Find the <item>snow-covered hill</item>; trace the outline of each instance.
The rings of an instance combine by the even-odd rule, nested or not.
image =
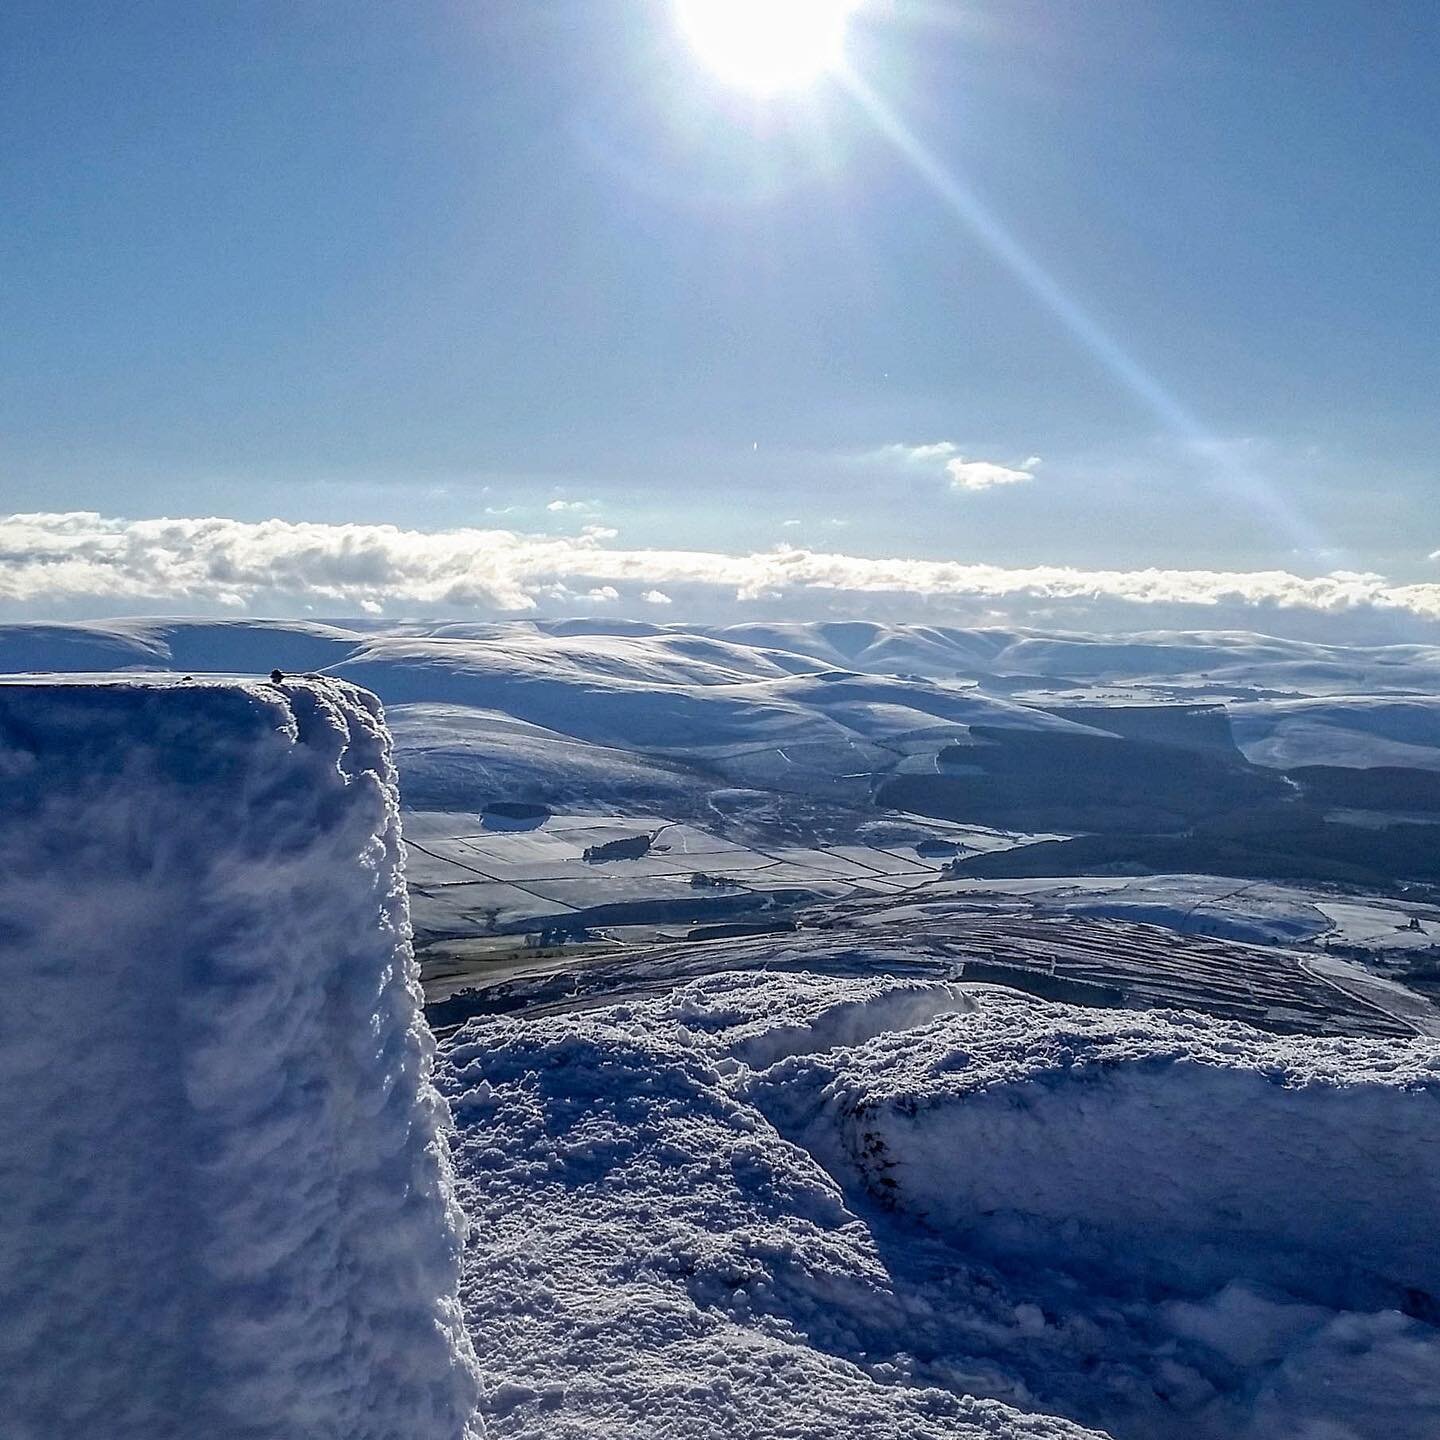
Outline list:
[[[368,652],[370,660],[427,660],[438,653],[463,658],[468,647],[485,669],[504,668],[501,654],[510,656],[508,673],[523,675],[534,666],[657,684],[729,683],[835,669],[882,675],[923,675],[939,678],[998,676],[1114,685],[1179,682],[1327,694],[1433,691],[1440,686],[1440,647],[1412,644],[1365,646],[1327,645],[1232,631],[1162,631],[1107,636],[1011,629],[970,629],[858,622],[709,626],[590,620],[463,623],[151,619],[0,626],[0,671],[43,669],[88,670],[133,666],[218,671],[321,668]]]
[[[1119,637],[832,622],[711,627],[592,621],[362,625],[256,621],[136,621],[0,627],[0,673],[131,669],[254,674],[327,671],[366,685],[390,707],[430,706],[426,730],[433,741],[447,705],[457,717],[451,763],[474,735],[461,710],[500,713],[583,744],[645,752],[802,749],[804,772],[859,770],[874,764],[873,745],[977,726],[1061,730],[1037,705],[1098,697],[1103,701],[1210,699],[1231,703],[1239,743],[1257,764],[1440,765],[1440,649],[1422,646],[1342,647],[1227,632],[1161,632]]]

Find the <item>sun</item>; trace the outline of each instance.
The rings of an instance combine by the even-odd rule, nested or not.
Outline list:
[[[763,95],[803,89],[839,66],[843,59],[848,22],[861,0],[675,0],[680,27],[699,58],[722,80]]]

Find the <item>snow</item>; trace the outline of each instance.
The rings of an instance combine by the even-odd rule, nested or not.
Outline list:
[[[408,805],[483,804],[486,790],[532,789],[565,808],[583,808],[586,796],[651,812],[695,814],[707,780],[854,805],[868,803],[872,774],[930,768],[943,743],[966,740],[973,727],[1094,733],[1035,707],[1083,698],[1224,703],[1238,744],[1251,762],[1281,768],[1303,765],[1440,767],[1440,649],[1429,645],[1329,646],[1236,632],[1149,632],[1126,636],[833,622],[720,626],[591,620],[493,623],[116,620],[88,624],[0,626],[0,671],[133,669],[197,674],[325,671],[368,687],[394,711]]]
[[[1440,1337],[1432,1324],[1440,1277],[1432,1223],[1440,1197],[1440,1048],[1433,1043],[1283,1038],[1195,1014],[1082,1010],[997,990],[883,977],[857,954],[853,973],[722,973],[560,1013],[471,1019],[442,1051],[441,1081],[456,1111],[459,1190],[477,1225],[462,1286],[470,1328],[492,1339],[483,1361],[491,1434],[505,1436],[1051,1436],[1108,1433],[1122,1440],[1431,1440],[1440,1429]]]
[[[374,637],[332,670],[375,691],[390,704],[436,703],[494,710],[595,745],[694,755],[725,749],[806,754],[805,768],[829,772],[871,769],[886,758],[872,742],[929,731],[941,740],[976,724],[1088,734],[1084,728],[1009,702],[920,679],[901,681],[834,671],[821,675],[783,674],[764,652],[712,644],[717,653],[694,654],[675,637],[565,637],[507,634],[494,640]]]
[[[1384,901],[1343,901],[1328,897],[1318,901],[1316,906],[1333,924],[1332,936],[1337,940],[1382,952],[1433,947],[1440,944],[1440,907]]]
[[[1310,696],[1405,692],[1423,696],[1440,686],[1440,647],[1414,644],[1374,646],[1326,645],[1235,631],[1156,631],[1104,636],[1014,628],[963,628],[854,622],[739,624],[725,627],[590,620],[478,623],[144,619],[57,625],[0,625],[0,670],[93,669],[123,665],[214,671],[317,669],[349,659],[364,663],[464,667],[469,662],[512,678],[540,674],[668,685],[730,684],[828,672],[941,679],[1026,678],[1055,685],[1165,686],[1176,683],[1223,692],[1261,689]]]
[[[1430,1234],[1440,1201],[1439,1059],[1429,1001],[1314,950],[1327,941],[1422,951],[1437,922],[1422,902],[1190,875],[939,881],[915,842],[940,836],[970,852],[1039,837],[885,816],[871,800],[876,774],[934,772],[937,750],[984,727],[1095,734],[1037,707],[1070,696],[1223,704],[1238,745],[1258,764],[1440,767],[1440,649],[1322,646],[1223,631],[1108,636],[852,623],[703,627],[591,620],[494,624],[133,621],[0,628],[0,670],[128,668],[130,680],[0,684],[0,958],[9,988],[0,1020],[0,1145],[0,1195],[25,1197],[0,1241],[0,1374],[23,1377],[0,1428],[21,1440],[64,1434],[426,1440],[465,1435],[477,1393],[490,1434],[508,1437],[802,1437],[1179,1440],[1433,1440],[1440,1431],[1440,1265]],[[765,900],[778,886],[836,898],[793,933],[530,962],[488,930],[603,920],[637,940]],[[394,723],[417,917],[499,988],[450,1009],[451,1035],[435,1075],[459,1123],[449,1141],[418,1001],[396,827],[395,767],[376,703],[353,683],[376,691]],[[597,868],[578,858],[596,840],[664,828],[650,855]],[[520,826],[481,817],[493,799],[542,801],[554,814]],[[695,891],[695,869],[735,878],[755,894]],[[277,668],[331,678],[215,680]],[[1026,990],[1119,1007],[1088,1010],[1032,998]]]
[[[1440,771],[1440,701],[1431,696],[1410,696],[1405,698],[1335,697],[1232,706],[1231,727],[1240,748],[1253,763],[1285,769],[1316,765],[1362,768],[1384,765]]]
[[[941,1025],[880,1036],[864,1052],[858,1072],[823,1057],[805,1057],[772,1077],[779,1095],[822,1094],[822,1111],[805,1125],[809,1147],[857,1170],[863,1183],[894,1205],[975,1246],[1005,1250],[1054,1244],[1073,1265],[1082,1254],[1111,1271],[1127,1266],[1184,1286],[1236,1277],[1324,1291],[1333,1303],[1351,1288],[1394,1303],[1408,1287],[1440,1294],[1440,1256],[1433,1247],[1431,1216],[1440,1192],[1440,1148],[1414,1143],[1440,1126],[1440,1051],[1423,1044],[1275,1037],[1195,1014],[1110,1012],[1046,1005],[997,992]],[[1390,1214],[1377,1226],[1372,1212],[1382,1199]],[[936,1155],[951,1155],[963,1163],[937,1168]]]
[[[717,1060],[674,1023],[651,1027],[625,1010],[530,1024],[503,1020],[467,1027],[450,1051],[446,1080],[459,1127],[456,1155],[465,1205],[476,1225],[463,1288],[471,1327],[489,1337],[486,1412],[491,1435],[636,1440],[751,1435],[878,1440],[1076,1439],[1087,1432],[1057,1419],[1031,1417],[933,1385],[905,1385],[891,1356],[868,1365],[857,1353],[854,1329],[873,1309],[899,1322],[879,1259],[836,1185],[804,1152],[780,1140],[752,1107],[727,1091]]]
[[[619,806],[641,814],[703,811],[708,787],[692,773],[652,757],[639,758],[627,751],[589,743],[482,707],[418,704],[387,704],[386,713],[402,763],[404,796],[407,807],[477,810],[496,798],[521,796],[567,810]]]
[[[1338,956],[1314,954],[1303,959],[1304,968],[1312,974],[1348,994],[1406,1024],[1417,1034],[1440,1040],[1440,1010],[1424,996],[1387,977],[1375,974]]]
[[[288,1440],[457,1440],[471,1435],[477,1371],[456,1298],[464,1220],[454,1199],[445,1139],[446,1111],[431,1081],[433,1043],[421,1017],[400,857],[395,772],[379,706],[372,696],[336,682],[206,683],[161,679],[0,683],[0,962],[6,993],[0,1012],[0,1189],[7,1217],[0,1236],[0,1355],[7,1440],[103,1435],[108,1440]]]
[[[1054,881],[1055,892],[1046,898],[1043,908],[1054,913],[1103,916],[1162,926],[1180,933],[1215,936],[1242,942],[1292,944],[1313,940],[1328,932],[1333,924],[1315,895],[1265,882],[1239,882],[1229,878],[1192,875],[1157,875],[1109,882],[1101,889],[1093,877],[1078,881]]]

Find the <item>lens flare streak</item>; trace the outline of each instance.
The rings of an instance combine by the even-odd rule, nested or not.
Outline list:
[[[1112,377],[1148,409],[1196,458],[1206,462],[1222,487],[1260,514],[1295,548],[1311,554],[1327,551],[1327,542],[1314,527],[1284,502],[1270,483],[1236,464],[1219,441],[1117,342],[1095,318],[1067,292],[1049,271],[1012,235],[969,186],[963,183],[921,142],[866,80],[847,66],[839,77],[879,130],[948,209],[986,246]]]

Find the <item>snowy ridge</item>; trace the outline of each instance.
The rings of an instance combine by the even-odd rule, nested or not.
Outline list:
[[[630,798],[638,788],[624,753],[655,763],[688,755],[716,767],[731,785],[852,799],[866,788],[847,779],[889,767],[914,751],[923,766],[946,741],[962,740],[976,727],[1076,737],[1095,733],[1037,707],[1088,703],[1224,704],[1242,753],[1259,765],[1397,766],[1440,771],[1440,648],[1425,645],[1341,646],[1225,631],[1154,631],[1125,636],[849,622],[695,626],[592,619],[497,623],[136,619],[77,624],[0,625],[0,672],[126,670],[192,673],[326,672],[367,687],[392,710],[407,781],[411,709],[428,736],[449,735],[442,751],[427,743],[413,751],[416,790],[429,805],[458,784],[476,795],[490,760],[503,767],[506,748],[476,729],[475,716],[500,713],[535,729],[526,776],[573,810],[587,791]],[[656,804],[687,807],[684,783],[658,771],[646,789]],[[578,775],[575,783],[546,787],[542,773],[549,763]],[[580,758],[576,745],[595,747],[597,754]]]
[[[430,1080],[433,1044],[421,1016],[400,856],[394,764],[375,698],[333,681],[241,685],[155,681],[0,684],[0,960],[7,1000],[0,1012],[0,1186],[8,1216],[0,1237],[0,1372],[6,1375],[5,1434],[17,1440],[93,1435],[112,1440],[317,1440],[458,1440],[471,1435],[476,1372],[455,1296],[464,1221],[453,1198],[444,1138],[446,1111]]]
[[[1125,684],[1205,677],[1220,687],[1259,687],[1315,696],[1381,692],[1432,693],[1440,681],[1440,646],[1418,644],[1328,645],[1237,631],[1154,631],[1108,636],[1014,628],[965,628],[861,622],[814,622],[704,626],[590,619],[562,621],[456,622],[131,619],[81,623],[0,625],[0,671],[109,669],[127,666],[198,671],[311,670],[358,659],[421,663],[443,656],[517,674],[539,665],[560,678],[566,673],[668,684],[732,683],[833,670],[885,675],[1032,677],[1061,683]]]

